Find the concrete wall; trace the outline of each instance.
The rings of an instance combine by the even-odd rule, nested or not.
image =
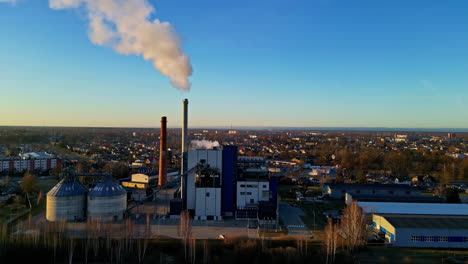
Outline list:
[[[222,150],[193,149],[188,151],[188,158],[187,162],[188,170],[194,167],[203,159],[210,165],[210,167],[219,169],[222,178]],[[187,209],[195,210],[195,201],[196,197],[195,188],[195,172],[193,172],[188,175],[187,180]]]
[[[86,207],[86,195],[78,195],[76,196],[59,197],[49,196],[46,197],[46,219],[49,221],[59,221],[63,220],[68,221],[74,221],[78,219],[82,219],[85,217]]]
[[[123,215],[127,207],[127,195],[126,193],[119,196],[105,197],[96,197],[88,196],[88,209],[87,213],[88,215],[88,219],[92,219],[104,221],[108,221],[119,220],[123,219]]]
[[[219,220],[221,216],[221,188],[196,188],[196,200],[195,217],[201,220],[206,220],[206,216],[212,216],[216,218],[213,220]]]
[[[393,245],[400,247],[418,247],[441,248],[468,248],[468,233],[468,229],[411,229],[407,229],[401,228],[397,230],[397,238]],[[424,237],[424,240],[438,240],[436,241],[415,241],[413,237]],[[463,240],[460,242],[456,242],[451,240],[459,240],[460,238]],[[466,240],[467,242],[463,242]]]
[[[269,201],[270,196],[269,191],[269,181],[238,181],[236,190],[237,194],[236,195],[237,199],[236,204],[237,208],[244,207],[248,204],[256,204],[260,201]]]

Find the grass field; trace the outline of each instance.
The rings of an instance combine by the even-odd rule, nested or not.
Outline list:
[[[360,263],[407,263],[421,264],[442,263],[468,263],[468,250],[448,250],[440,249],[442,250],[428,249],[404,248],[369,247],[368,247],[357,254]]]
[[[39,178],[38,183],[40,189],[44,194],[44,195],[54,186],[59,182],[55,179],[40,179]]]
[[[13,203],[5,206],[5,202],[0,203],[0,224],[7,222],[8,220],[17,216],[22,215],[26,212],[30,211],[29,207],[23,197],[22,195],[19,199],[23,201],[20,203]],[[58,182],[56,179],[38,179],[38,185],[43,194],[42,199],[39,204],[37,201],[38,195],[30,195],[31,203],[33,207],[31,212],[33,215],[39,213],[45,209],[45,196],[50,189]],[[14,181],[21,180],[15,178]]]

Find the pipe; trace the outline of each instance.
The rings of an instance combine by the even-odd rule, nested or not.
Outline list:
[[[183,110],[182,117],[183,122],[182,127],[182,136],[181,157],[182,157],[181,162],[181,174],[182,178],[181,183],[181,197],[183,201],[185,207],[186,203],[187,191],[187,174],[186,176],[187,170],[187,155],[188,141],[187,143],[188,135],[188,99],[184,99],[182,103]]]
[[[161,118],[160,139],[160,145],[159,166],[158,186],[163,186],[167,184],[167,120],[166,116],[162,116]]]

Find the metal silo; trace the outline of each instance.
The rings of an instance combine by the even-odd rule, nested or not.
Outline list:
[[[112,221],[121,220],[125,211],[127,208],[127,193],[125,189],[110,177],[106,177],[103,181],[97,184],[88,194],[88,204],[87,213],[88,219],[94,220],[107,221]]]
[[[58,221],[62,220],[69,221],[77,221],[85,218],[86,208],[86,199],[87,189],[74,177],[67,176],[49,191],[46,198],[46,219],[49,221]]]

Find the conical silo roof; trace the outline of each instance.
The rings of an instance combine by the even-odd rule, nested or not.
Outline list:
[[[90,196],[97,197],[106,197],[119,196],[127,193],[125,189],[111,177],[106,177],[103,181],[99,183],[90,191],[88,195]]]
[[[86,194],[88,191],[79,181],[74,178],[70,177],[65,177],[47,193],[47,196],[60,197],[74,196]]]

